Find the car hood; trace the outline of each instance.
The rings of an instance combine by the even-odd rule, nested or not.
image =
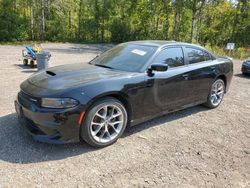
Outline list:
[[[85,84],[87,83],[119,76],[128,74],[128,73],[120,71],[113,70],[92,65],[88,64],[72,64],[68,65],[64,65],[50,68],[45,71],[42,71],[35,74],[30,77],[27,81],[31,84],[36,86],[37,87],[55,90],[65,89],[75,87],[79,85]]]

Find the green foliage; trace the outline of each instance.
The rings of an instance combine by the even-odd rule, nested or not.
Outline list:
[[[0,3],[0,41],[17,41],[26,40],[28,37],[27,28],[27,23],[25,18],[18,12],[13,10],[12,5],[13,7],[12,1],[8,0],[6,0],[1,2]]]
[[[234,52],[233,57],[241,59],[245,59],[249,57],[250,57],[250,49],[248,48],[244,48],[240,47],[242,48],[237,48]]]
[[[117,43],[123,42],[127,40],[129,40],[129,35],[130,29],[127,24],[127,23],[122,21],[119,19],[115,19],[110,26],[111,37],[111,41]]]
[[[249,57],[250,57],[250,50],[249,48],[245,48],[241,47],[237,48],[231,52],[229,51],[225,48],[213,45],[206,44],[208,45],[204,46],[211,51],[218,55],[225,56],[229,56],[235,58],[241,59],[245,59]]]
[[[0,0],[0,42],[9,41],[39,40],[56,41],[101,42],[113,42],[117,43],[132,40],[160,39],[161,40],[173,40],[198,43],[202,45],[216,46],[217,50],[224,48],[228,42],[235,42],[237,47],[245,47],[249,48],[250,42],[250,1],[244,0],[231,1],[229,0],[130,0]],[[234,51],[237,56],[245,56],[246,53],[241,50]]]

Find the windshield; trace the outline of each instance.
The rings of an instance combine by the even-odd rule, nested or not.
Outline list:
[[[138,72],[145,64],[154,53],[155,52],[157,48],[153,46],[149,46],[136,44],[120,44],[110,50],[106,52],[105,52],[98,57],[92,60],[90,63],[95,65],[118,70],[133,72]]]

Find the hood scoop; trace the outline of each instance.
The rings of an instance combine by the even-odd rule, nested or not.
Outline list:
[[[46,73],[52,76],[55,76],[57,74],[51,71],[46,71]]]

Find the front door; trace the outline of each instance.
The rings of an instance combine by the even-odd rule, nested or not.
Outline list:
[[[152,62],[156,64],[163,63],[168,64],[169,68],[166,72],[153,72],[153,75],[147,75],[146,80],[147,92],[145,92],[145,116],[151,116],[151,114],[156,114],[163,113],[167,111],[172,111],[179,108],[187,103],[185,96],[186,94],[184,88],[187,79],[186,75],[186,71],[187,66],[184,60],[184,55],[182,47],[170,47],[161,51]]]

